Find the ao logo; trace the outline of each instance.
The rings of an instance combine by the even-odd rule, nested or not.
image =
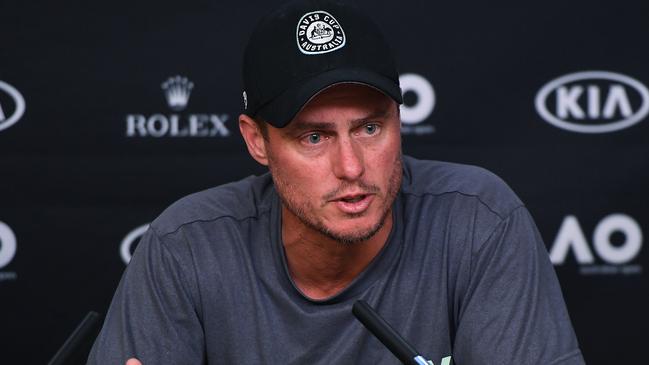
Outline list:
[[[132,250],[131,248],[134,242],[142,237],[149,227],[149,224],[145,224],[136,228],[127,234],[127,235],[122,241],[120,247],[120,255],[124,263],[127,264],[130,262],[132,255]]]
[[[621,74],[604,71],[587,71],[565,75],[551,81],[542,87],[536,96],[535,102],[536,110],[545,121],[557,127],[574,132],[587,133],[602,133],[611,132],[627,128],[643,120],[649,112],[649,91],[643,84],[632,78]],[[550,108],[553,103],[554,109]]]
[[[4,98],[0,98],[0,131],[10,127],[14,124],[21,118],[24,113],[25,109],[25,103],[24,99],[18,90],[12,86],[7,83],[0,81],[0,94],[5,93],[9,95],[13,101],[14,106],[13,111],[10,115],[7,115],[8,109],[3,109],[2,100],[3,102]],[[5,103],[4,108],[8,107]]]
[[[400,108],[401,112],[401,120],[403,124],[409,125],[421,123],[429,117],[433,110],[435,105],[435,93],[432,86],[428,80],[417,74],[410,73],[406,74],[400,75],[399,80],[402,92],[404,95],[408,92],[413,92],[416,96],[416,104],[409,106],[402,104]]]
[[[12,260],[16,252],[16,238],[14,233],[8,225],[0,221],[0,268],[7,266]]]
[[[611,264],[624,264],[634,259],[642,247],[643,238],[641,229],[636,221],[628,215],[620,214],[612,214],[602,219],[596,227],[593,236],[593,245],[596,253],[603,260]],[[550,252],[550,259],[556,265],[562,265],[567,257],[568,251],[572,249],[577,262],[581,264],[589,264],[594,263],[594,258],[576,216],[566,216],[560,228]],[[614,245],[611,241],[611,237],[614,232],[621,232],[626,240],[620,245]]]

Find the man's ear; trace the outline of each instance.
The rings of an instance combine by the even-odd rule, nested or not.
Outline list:
[[[240,131],[247,146],[247,148],[251,156],[259,163],[266,166],[268,165],[268,158],[264,136],[260,128],[254,120],[245,114],[241,114],[239,117],[239,125]]]

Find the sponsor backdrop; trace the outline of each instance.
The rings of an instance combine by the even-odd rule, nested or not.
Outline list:
[[[0,363],[45,364],[90,309],[104,314],[121,274],[146,226],[169,204],[186,194],[265,171],[247,155],[236,125],[242,103],[240,68],[243,47],[255,21],[279,2],[190,0],[182,2],[139,2],[126,5],[117,2],[71,3],[52,2],[36,6],[28,2],[2,2],[0,15]],[[407,1],[382,3],[366,0],[355,2],[380,23],[397,56],[406,104],[402,107],[404,152],[419,157],[481,165],[502,176],[526,203],[535,218],[557,272],[587,364],[644,362],[649,305],[647,286],[649,218],[649,52],[644,45],[649,37],[649,1],[549,1],[502,6],[476,0],[468,3]]]

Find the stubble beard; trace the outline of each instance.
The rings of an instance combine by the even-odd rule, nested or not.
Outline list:
[[[270,172],[277,192],[284,207],[294,215],[306,226],[341,244],[348,245],[366,241],[374,236],[384,225],[400,187],[402,178],[402,166],[400,155],[395,161],[389,181],[386,197],[380,219],[372,226],[368,229],[362,231],[350,232],[337,232],[331,227],[327,227],[324,222],[312,213],[314,211],[312,202],[308,200],[301,202],[294,199],[296,189],[293,184],[283,179],[272,162],[269,165]],[[366,184],[360,182],[341,185],[336,191],[341,190],[349,186],[359,186],[366,192],[377,192],[381,189],[375,186]],[[364,213],[346,215],[350,218],[362,216]],[[334,195],[330,193],[326,195]]]

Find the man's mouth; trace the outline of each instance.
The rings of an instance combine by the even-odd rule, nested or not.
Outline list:
[[[367,210],[374,198],[374,194],[352,194],[348,195],[345,195],[333,200],[337,208],[344,213],[349,214],[360,214]]]
[[[365,198],[368,195],[364,194],[360,194],[360,195],[349,196],[341,197],[339,200],[350,203],[353,203],[358,202]]]

